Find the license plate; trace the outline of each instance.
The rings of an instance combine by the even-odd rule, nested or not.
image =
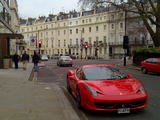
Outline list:
[[[125,113],[130,113],[130,109],[128,108],[121,108],[119,109],[118,110],[118,114]]]

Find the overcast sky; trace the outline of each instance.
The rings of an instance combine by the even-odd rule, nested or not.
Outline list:
[[[69,12],[67,11],[75,9],[78,10],[79,6],[78,8],[78,0],[17,0],[18,4],[19,13],[20,17],[25,18],[32,17],[36,17],[44,15],[46,16],[50,13],[56,14],[60,12],[61,11],[65,12],[63,11]]]

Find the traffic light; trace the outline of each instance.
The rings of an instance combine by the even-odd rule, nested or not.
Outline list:
[[[38,45],[40,49],[42,45],[42,41],[39,41],[38,44]]]
[[[123,39],[123,49],[128,49],[129,47],[129,41],[128,36],[124,36]]]
[[[83,45],[85,46],[83,47],[87,49],[88,47],[88,45]]]

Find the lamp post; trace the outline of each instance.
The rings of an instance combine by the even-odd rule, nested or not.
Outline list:
[[[82,59],[83,47],[83,42],[84,42],[82,38],[82,30],[78,30],[81,32],[80,41],[80,47],[81,55],[81,59]]]
[[[126,13],[127,15],[126,11],[124,11],[125,15],[124,18],[125,16],[125,34],[123,38],[123,42],[124,56],[124,61],[123,65],[126,66],[126,53],[127,55],[126,51],[128,48],[128,43],[129,45],[128,41],[129,42],[128,40],[128,36],[126,36],[126,29],[127,31],[126,26],[126,19],[127,21],[126,17]]]

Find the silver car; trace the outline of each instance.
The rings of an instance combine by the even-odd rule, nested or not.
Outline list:
[[[57,66],[71,66],[71,68],[73,64],[72,59],[70,56],[60,56],[57,62]]]
[[[42,55],[41,58],[42,61],[48,61],[48,56],[46,55]]]

